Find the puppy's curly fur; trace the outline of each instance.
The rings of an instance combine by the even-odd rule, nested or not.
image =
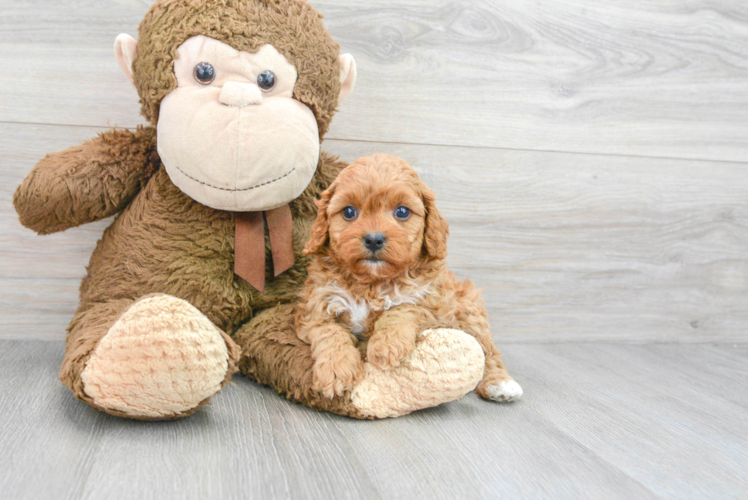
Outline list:
[[[456,328],[473,335],[483,348],[486,362],[483,379],[475,390],[483,398],[508,402],[521,396],[522,390],[508,374],[493,342],[484,304],[479,292],[470,281],[459,282],[446,267],[448,225],[436,209],[434,193],[425,186],[411,166],[402,159],[382,154],[358,160],[342,171],[318,202],[318,214],[304,253],[313,255],[308,278],[296,316],[298,336],[312,345],[314,388],[329,398],[350,391],[363,374],[363,359],[382,369],[395,367],[413,351],[418,333],[429,328]]]

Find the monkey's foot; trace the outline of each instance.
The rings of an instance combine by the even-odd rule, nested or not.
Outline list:
[[[377,368],[368,362],[364,364],[364,379],[352,389],[351,403],[366,416],[380,418],[401,416],[414,411],[456,400],[475,389],[483,376],[485,360],[482,350],[476,339],[463,331],[451,329],[433,329],[424,331],[420,334],[414,351],[402,361],[400,366],[385,370]]]
[[[81,376],[86,394],[92,399],[95,406],[109,413],[136,419],[154,420],[175,418],[188,415],[207,402],[210,397],[218,392],[236,370],[236,346],[204,315],[188,302],[168,295],[159,294],[145,297],[128,308],[103,337],[87,362]]]

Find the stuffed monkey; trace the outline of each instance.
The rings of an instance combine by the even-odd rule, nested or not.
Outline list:
[[[208,402],[239,368],[250,377],[307,406],[359,418],[395,416],[455,399],[472,390],[479,379],[468,367],[484,364],[478,343],[462,332],[445,330],[422,336],[410,365],[384,372],[367,365],[363,381],[348,394],[330,399],[312,391],[311,348],[295,335],[291,310],[306,276],[307,258],[301,254],[316,213],[315,199],[345,165],[319,148],[337,107],[353,88],[357,69],[351,55],[343,55],[322,24],[321,15],[302,0],[157,0],[140,23],[138,40],[120,34],[115,43],[115,53],[122,70],[139,92],[142,115],[152,124],[135,130],[111,130],[66,151],[49,155],[36,165],[15,193],[14,203],[22,224],[44,235],[117,214],[94,251],[80,288],[80,304],[70,324],[60,379],[77,398],[104,412],[133,419],[160,420],[187,416]]]

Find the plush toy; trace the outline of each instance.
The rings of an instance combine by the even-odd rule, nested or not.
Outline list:
[[[311,347],[296,336],[291,311],[307,275],[308,258],[301,253],[316,215],[315,200],[345,165],[319,148],[337,106],[355,86],[356,66],[351,56],[343,55],[322,24],[320,14],[302,0],[158,0],[150,9],[139,27],[139,40],[120,34],[115,43],[116,60],[139,93],[143,116],[153,125],[134,130],[110,130],[81,145],[46,157],[34,168],[15,193],[14,203],[22,224],[44,235],[118,214],[97,245],[80,288],[80,305],[70,324],[60,379],[79,399],[109,414],[144,420],[170,419],[192,414],[222,388],[237,370],[310,407],[360,418],[395,416],[459,398],[474,388],[482,376],[483,354],[475,339],[460,331],[439,329],[421,332],[413,354],[398,367],[384,370],[366,364],[364,376],[352,390],[330,398],[313,389]]]

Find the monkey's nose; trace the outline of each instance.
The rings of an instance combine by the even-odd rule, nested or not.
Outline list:
[[[262,93],[257,84],[237,82],[226,82],[223,86],[218,100],[223,104],[229,106],[244,107],[251,104],[261,104],[263,99]]]
[[[363,239],[365,247],[372,253],[376,253],[382,249],[386,241],[386,237],[381,233],[377,232],[366,234]]]

